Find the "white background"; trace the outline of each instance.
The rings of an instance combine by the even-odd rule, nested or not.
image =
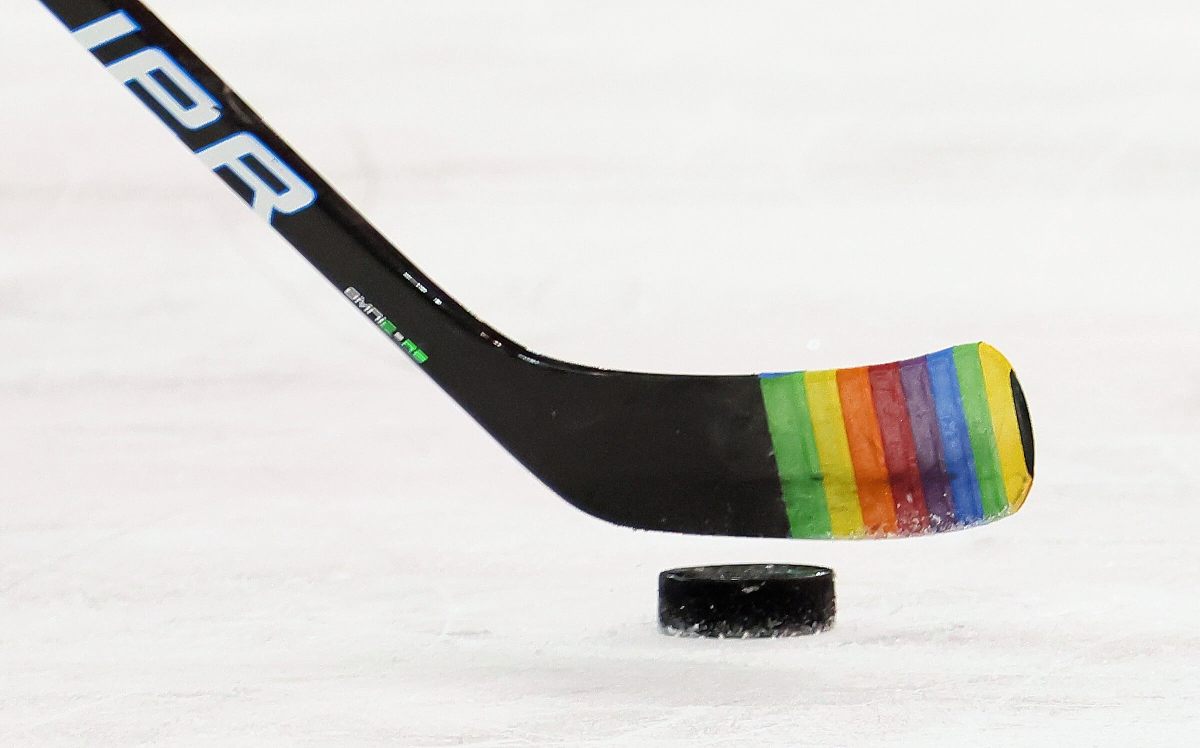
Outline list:
[[[0,742],[473,745],[1189,745],[1200,725],[1200,481],[1200,301],[1200,5],[1193,2],[714,2],[157,0],[153,7],[301,152],[425,270],[485,320],[536,350],[594,365],[660,371],[733,373],[878,363],[984,338],[1009,355],[1025,383],[1038,437],[1038,479],[1024,511],[993,526],[935,538],[850,544],[673,537],[605,526],[564,504],[520,467],[194,160],[32,0],[5,3],[0,47]],[[654,628],[656,573],[667,566],[748,561],[811,562],[837,568],[840,612],[834,632],[794,641],[720,642],[663,638]]]

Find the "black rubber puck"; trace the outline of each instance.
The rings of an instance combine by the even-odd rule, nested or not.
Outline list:
[[[835,615],[834,573],[830,568],[799,565],[769,564],[743,564],[682,568],[663,571],[659,576],[659,622],[662,633],[679,636],[723,638],[762,638],[807,635],[831,628]]]

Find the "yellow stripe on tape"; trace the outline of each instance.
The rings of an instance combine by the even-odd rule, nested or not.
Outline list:
[[[856,483],[854,469],[845,428],[836,375],[836,371],[807,372],[805,381],[816,442],[822,471],[833,537],[848,537],[865,535],[865,530]]]

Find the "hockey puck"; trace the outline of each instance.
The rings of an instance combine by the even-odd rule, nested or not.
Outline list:
[[[768,564],[744,564],[681,568],[664,571],[659,575],[659,628],[665,634],[684,637],[738,638],[764,638],[806,635],[826,630],[832,626],[835,615],[834,573],[830,568],[800,565]]]

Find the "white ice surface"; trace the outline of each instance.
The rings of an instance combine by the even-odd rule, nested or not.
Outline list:
[[[572,509],[535,481],[199,165],[32,0],[11,1],[0,27],[0,744],[387,743],[406,746],[1193,745],[1200,722],[1200,308],[1200,3],[1176,2],[720,2],[156,0],[155,9],[399,246],[478,315],[532,348],[597,366],[727,374],[881,362],[984,338],[1009,355],[1023,377],[1038,433],[1038,480],[1022,513],[985,529],[914,541],[847,544],[675,537],[608,527]],[[787,641],[723,642],[666,639],[654,627],[656,573],[667,566],[745,561],[820,562],[838,570],[840,622],[829,635]]]

